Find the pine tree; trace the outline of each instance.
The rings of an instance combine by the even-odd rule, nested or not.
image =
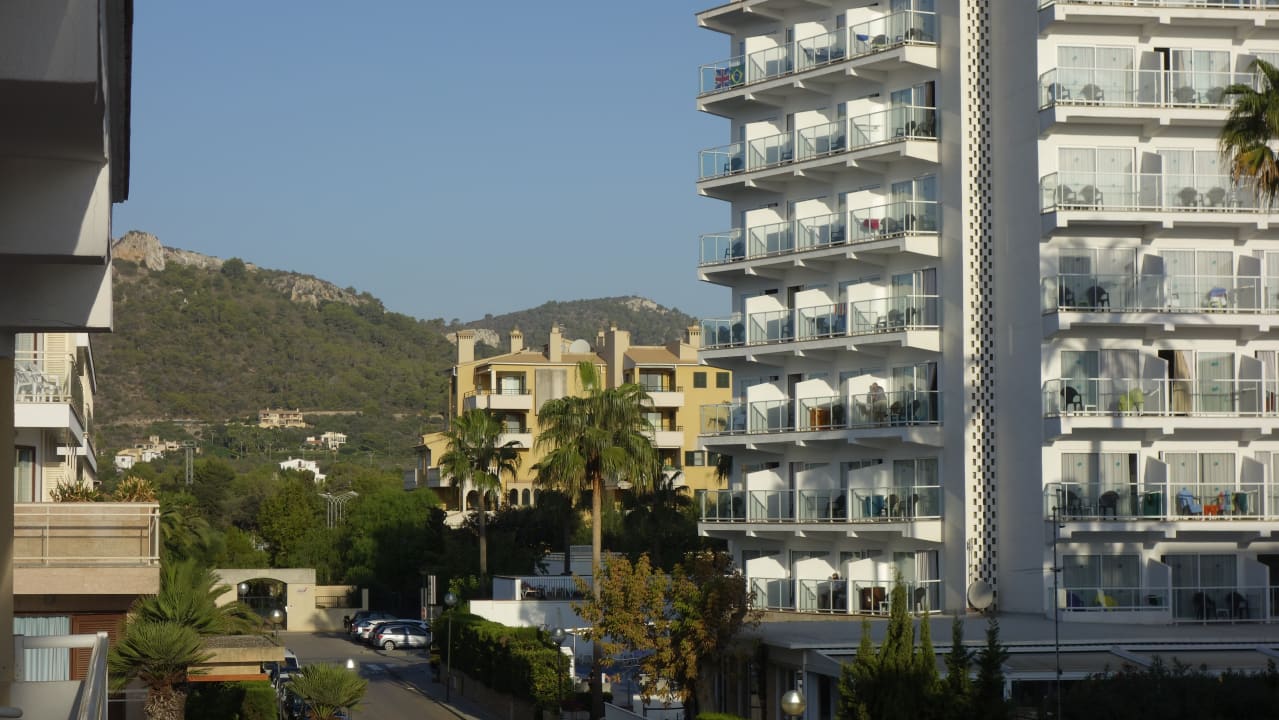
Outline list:
[[[1003,665],[1009,657],[1008,651],[999,643],[999,627],[997,621],[993,615],[989,618],[986,634],[986,644],[977,652],[977,665],[978,669],[973,704],[975,716],[984,720],[1003,720],[1008,717],[1008,708],[1004,698],[1004,682]]]
[[[854,662],[842,665],[839,683],[840,698],[837,710],[837,720],[870,720],[871,716],[866,700],[875,694],[875,679],[878,673],[878,659],[875,653],[871,639],[869,619],[863,617],[859,647]]]
[[[947,720],[965,720],[970,717],[972,687],[970,677],[973,653],[964,646],[964,625],[959,616],[955,615],[952,622],[952,647],[946,658],[947,675],[944,687],[944,707],[942,715]]]

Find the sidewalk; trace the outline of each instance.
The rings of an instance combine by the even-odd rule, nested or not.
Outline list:
[[[388,665],[384,667],[387,673],[401,682],[411,685],[417,689],[422,695],[434,701],[442,708],[448,711],[461,720],[492,720],[480,706],[458,692],[452,693],[448,702],[444,701],[446,689],[443,676],[439,682],[433,681],[428,673],[426,681],[409,677],[405,674],[398,672],[394,666]]]

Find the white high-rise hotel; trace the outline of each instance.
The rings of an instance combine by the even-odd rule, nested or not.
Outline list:
[[[726,59],[701,66],[698,109],[726,118],[725,133],[700,154],[699,193],[725,201],[732,229],[701,236],[699,274],[732,290],[732,307],[703,325],[703,360],[733,370],[735,402],[702,409],[703,444],[733,458],[729,485],[701,496],[703,534],[727,538],[762,607],[779,611],[875,614],[887,611],[887,588],[900,575],[915,610],[963,612],[975,587],[992,590],[999,611],[1049,616],[1060,605],[1063,620],[1157,624],[1263,622],[1279,613],[1279,345],[1279,229],[1251,195],[1232,186],[1216,144],[1234,82],[1253,82],[1247,68],[1256,57],[1279,62],[1279,0],[738,0],[698,13],[698,23],[725,36]],[[1053,594],[1054,545],[1061,558],[1060,591]]]

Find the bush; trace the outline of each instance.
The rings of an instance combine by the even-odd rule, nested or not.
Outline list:
[[[738,716],[726,713],[717,713],[705,712],[697,715],[695,720],[746,720]]]
[[[187,702],[185,720],[276,720],[276,694],[268,681],[245,681],[240,682],[204,682],[192,684]]]
[[[441,662],[447,663],[449,648],[445,647],[452,623],[452,666],[454,670],[484,680],[494,691],[531,701],[543,708],[554,708],[566,692],[567,682],[564,678],[565,662],[562,655],[540,629],[529,627],[508,627],[459,610],[442,615],[433,626],[433,636],[441,654]]]

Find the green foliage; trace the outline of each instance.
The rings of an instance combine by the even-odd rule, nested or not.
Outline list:
[[[224,261],[220,271],[223,276],[232,281],[236,281],[244,279],[247,275],[247,270],[246,265],[243,260],[234,257]]]
[[[75,482],[71,483],[59,483],[49,492],[54,502],[94,502],[102,499],[101,494],[97,488],[91,484],[87,483]]]
[[[367,681],[338,664],[314,663],[306,666],[289,680],[289,685],[294,694],[306,701],[311,710],[311,717],[315,720],[333,720],[337,715],[338,711],[354,707],[365,695],[367,688]]]
[[[480,679],[496,692],[531,701],[544,708],[553,707],[565,687],[567,667],[562,654],[549,640],[543,631],[530,627],[509,627],[457,609],[441,614],[433,627],[433,637],[441,655],[440,663],[447,664],[452,651],[452,670]],[[451,637],[451,645],[446,639]]]
[[[1157,656],[1149,668],[1138,668],[1126,665],[1116,672],[1107,672],[1064,686],[1063,717],[1067,720],[1229,720],[1236,718],[1249,718],[1255,720],[1279,720],[1279,674],[1272,660],[1265,671],[1250,673],[1228,671],[1217,676],[1175,661],[1170,666]]]
[[[974,686],[973,706],[976,717],[992,720],[1001,720],[1008,717],[1009,708],[1003,696],[1005,680],[1002,667],[1009,657],[1007,650],[1001,644],[999,638],[999,627],[997,619],[992,615],[988,619],[985,645],[978,650],[976,658],[977,676]]]
[[[738,716],[727,713],[717,713],[703,712],[696,716],[695,720],[747,720]]]
[[[625,296],[573,301],[551,301],[534,308],[496,316],[490,316],[468,323],[463,327],[493,330],[503,339],[515,327],[520,328],[528,344],[539,345],[548,337],[552,324],[562,326],[565,337],[585,339],[594,344],[597,332],[614,324],[619,328],[629,330],[633,344],[657,345],[682,338],[686,328],[697,320],[677,310],[665,308],[642,298]]]
[[[944,720],[962,720],[969,717],[971,702],[971,678],[972,652],[964,646],[964,625],[958,614],[952,618],[951,648],[945,659],[947,674],[943,690],[946,698],[942,714]]]
[[[869,620],[863,620],[861,643],[855,661],[843,667],[840,680],[841,698],[838,713],[841,720],[899,720],[936,717],[938,709],[943,705],[927,616],[920,619],[920,644],[915,642],[915,620],[908,614],[906,586],[899,582],[894,585],[890,597],[890,615],[884,641],[876,651],[871,645]]]
[[[244,681],[240,682],[200,682],[191,686],[186,708],[185,720],[225,720],[229,718],[241,720],[274,720],[277,716],[275,689],[266,681]]]
[[[218,605],[217,600],[232,589],[220,583],[213,570],[190,561],[163,564],[161,571],[161,586],[158,595],[139,597],[130,612],[129,622],[148,621],[158,623],[175,623],[191,629],[200,636],[217,635],[250,634],[260,630],[260,622],[251,609],[237,601],[224,605]]]
[[[1220,148],[1226,159],[1232,179],[1243,186],[1251,188],[1258,199],[1268,208],[1279,195],[1279,159],[1273,146],[1279,135],[1279,69],[1265,60],[1256,59],[1250,68],[1256,79],[1256,83],[1237,83],[1226,88],[1224,94],[1230,105],[1229,114],[1220,132],[1219,139]]]
[[[482,577],[488,577],[488,562],[486,524],[490,496],[501,492],[501,477],[506,474],[514,482],[522,459],[517,441],[512,441],[499,445],[498,441],[504,430],[502,423],[487,411],[476,408],[466,412],[454,419],[452,427],[444,434],[448,441],[448,449],[438,460],[442,474],[447,475],[455,486],[475,488],[481,495],[481,511],[476,513],[479,533],[480,573]]]
[[[202,638],[194,629],[174,622],[137,619],[128,622],[108,654],[108,670],[112,688],[119,691],[134,680],[140,680],[147,688],[147,697],[144,703],[144,710],[149,720],[181,720],[184,714],[189,668],[206,660],[211,656],[203,650]]]

